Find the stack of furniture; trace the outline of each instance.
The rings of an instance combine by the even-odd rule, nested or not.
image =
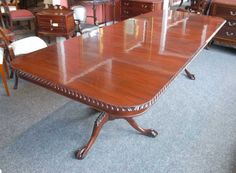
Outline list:
[[[210,13],[210,15],[215,16],[222,17],[227,20],[227,21],[223,27],[217,34],[214,38],[214,42],[215,41],[223,45],[229,46],[232,47],[236,47],[236,1],[234,0],[213,0],[212,3]]]

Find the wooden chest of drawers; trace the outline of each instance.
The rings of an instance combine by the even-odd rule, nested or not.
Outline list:
[[[72,11],[67,9],[46,9],[36,14],[37,22],[37,34],[40,36],[47,36],[64,37],[68,38],[74,34],[75,32],[75,24]]]
[[[135,1],[123,0],[125,1],[121,1],[121,20],[122,20],[132,17],[142,14],[152,11],[153,11],[154,7],[154,4],[150,2],[145,2]]]
[[[210,14],[211,15],[215,16],[222,17],[227,20],[227,21],[220,31],[217,34],[214,38],[215,41],[219,42],[219,43],[227,46],[236,47],[236,1],[234,0],[213,0],[211,7]]]

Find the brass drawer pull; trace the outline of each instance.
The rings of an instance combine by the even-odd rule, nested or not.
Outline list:
[[[149,6],[142,4],[141,8],[142,7],[143,8],[147,8]]]
[[[232,22],[228,21],[228,25],[231,26],[236,26],[236,22]]]
[[[129,11],[125,10],[124,9],[124,14],[129,14]]]
[[[60,25],[58,23],[54,23],[50,18],[50,25],[53,27],[58,27]]]
[[[236,12],[230,11],[230,15],[235,16],[236,16]]]
[[[227,30],[226,35],[229,36],[233,36],[235,34],[232,32],[228,32]]]

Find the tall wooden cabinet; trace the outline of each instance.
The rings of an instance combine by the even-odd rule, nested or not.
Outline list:
[[[227,20],[227,21],[220,31],[217,34],[214,38],[214,40],[224,45],[234,47],[236,48],[236,0],[213,0],[212,3],[210,13],[210,15],[215,16],[221,17]]]

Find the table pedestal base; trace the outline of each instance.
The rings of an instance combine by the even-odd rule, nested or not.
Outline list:
[[[87,154],[90,149],[94,143],[99,133],[103,126],[107,121],[117,119],[122,117],[114,117],[107,113],[104,112],[99,115],[94,124],[93,131],[91,136],[88,142],[84,147],[80,149],[75,152],[75,157],[80,160],[82,160]],[[135,121],[133,118],[122,118],[124,119],[134,128],[142,134],[151,137],[156,137],[158,134],[155,130],[151,129],[146,129],[139,127],[139,126]]]

